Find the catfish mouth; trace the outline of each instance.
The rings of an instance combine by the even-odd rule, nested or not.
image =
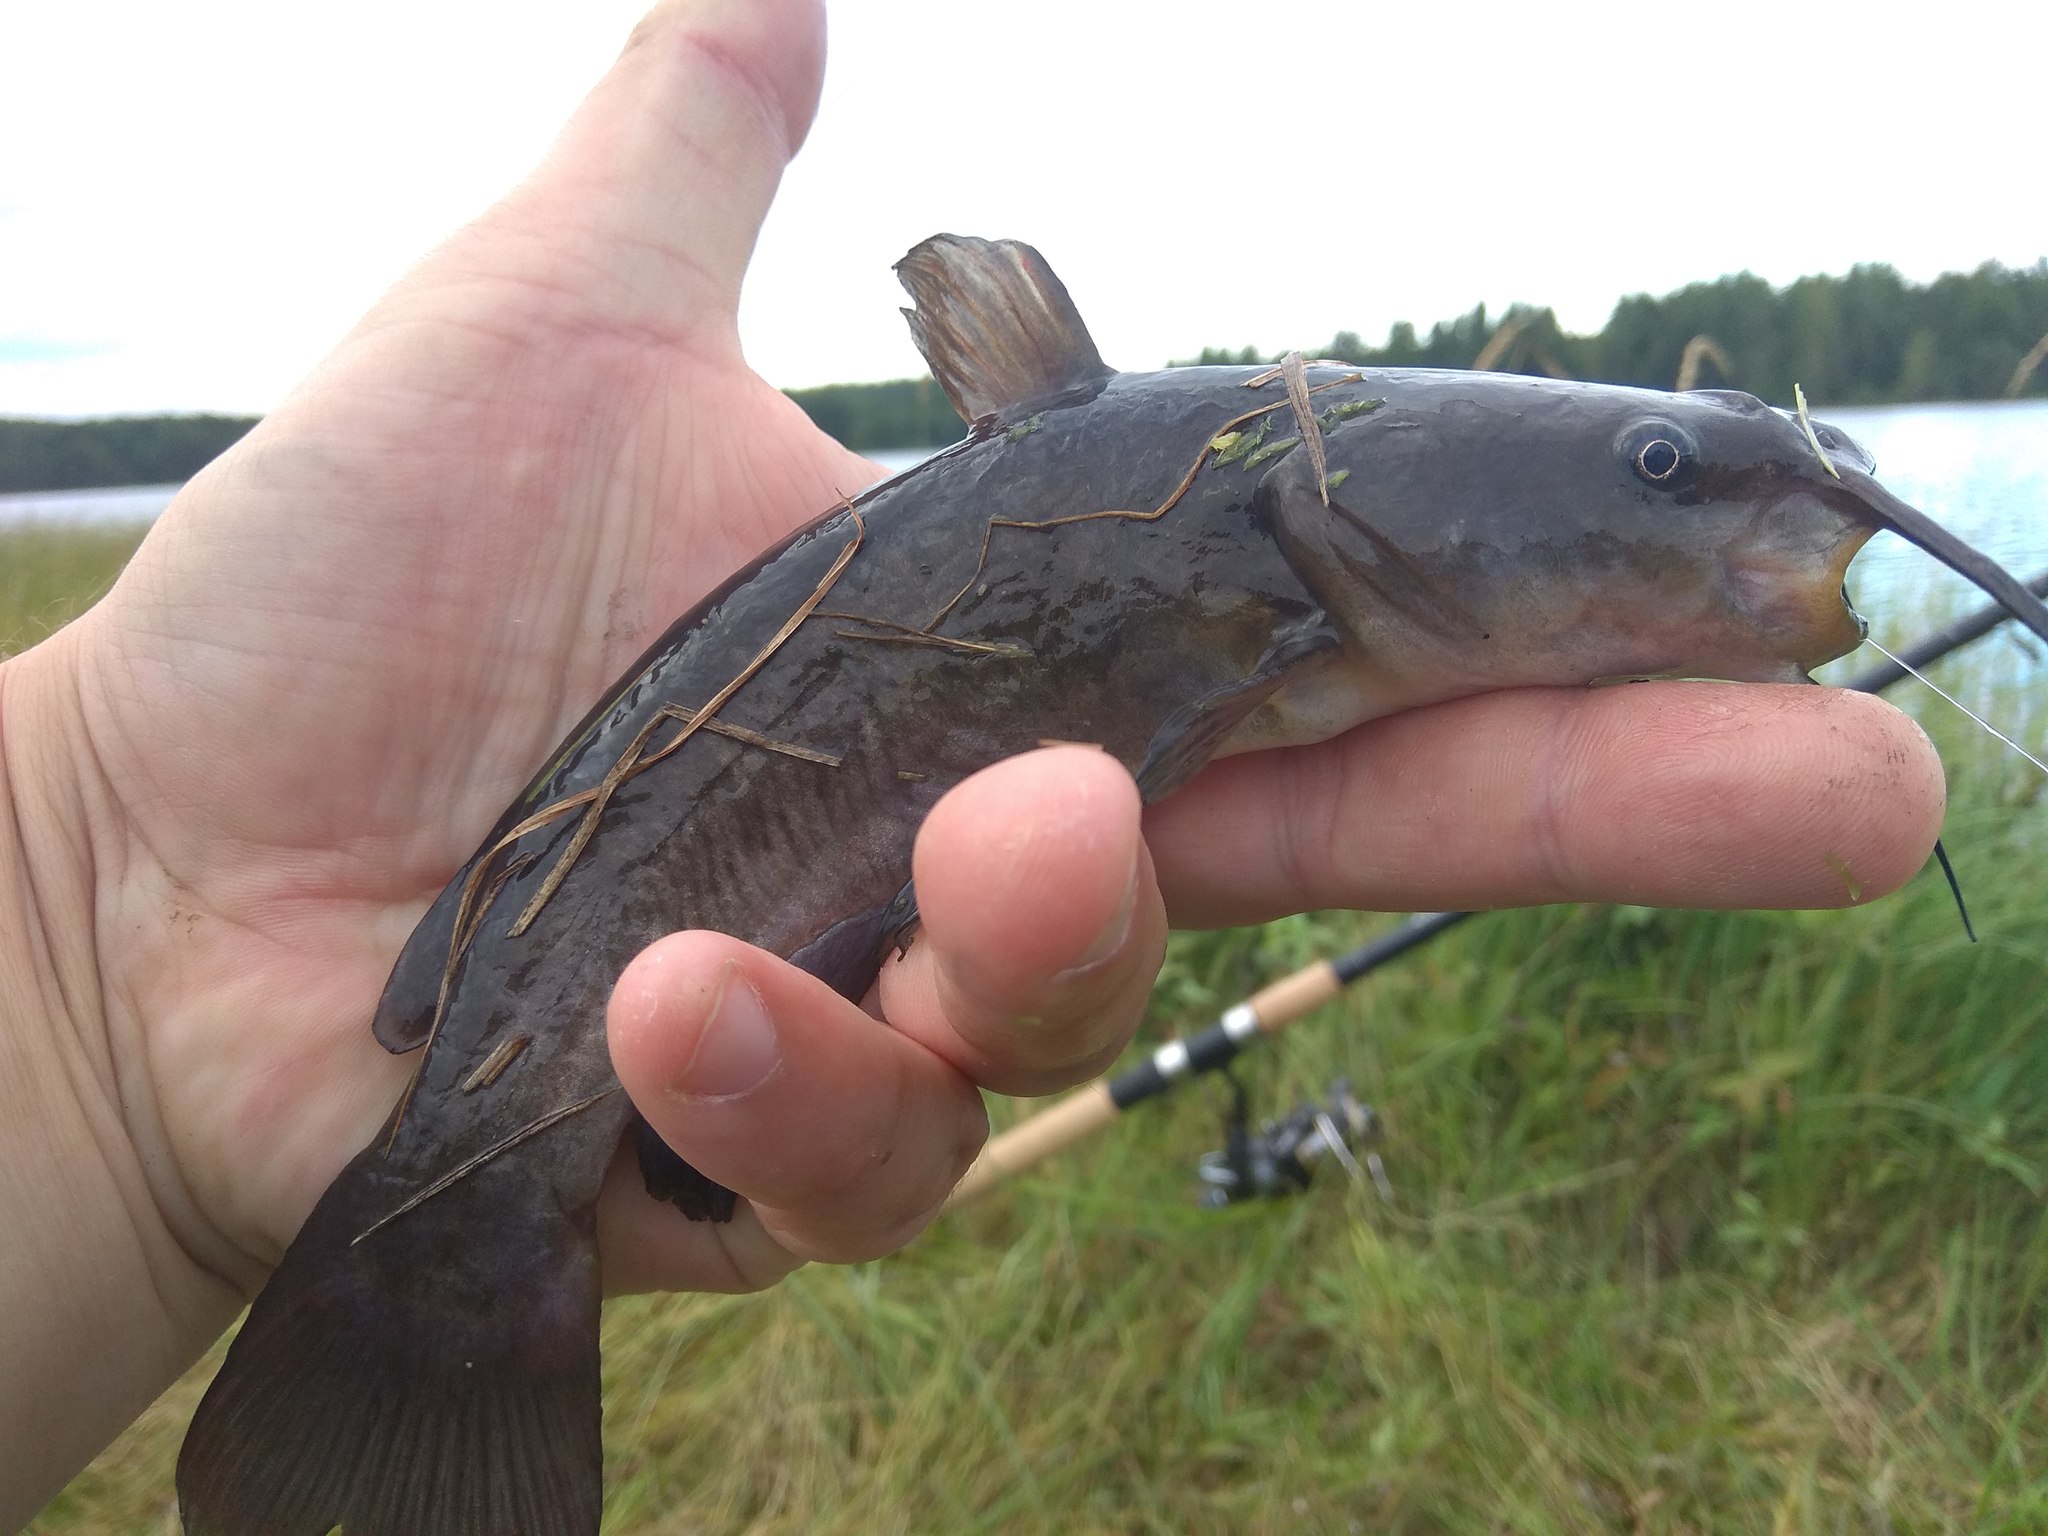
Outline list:
[[[1971,581],[2038,637],[2048,642],[2048,610],[2032,592],[1990,557],[1971,546],[1921,512],[1888,491],[1869,474],[1852,466],[1844,466],[1837,475],[1856,502],[1852,513],[1875,528],[1892,531]],[[1848,602],[1846,587],[1842,597]]]
[[[1857,649],[1868,634],[1868,624],[1855,608],[1846,586],[1848,567],[1878,529],[1861,508],[1841,505],[1846,500],[1802,483],[1764,504],[1756,513],[1751,536],[1723,554],[1723,588],[1757,663],[1743,674],[1716,672],[1741,681],[1806,681],[1812,669]],[[1725,654],[1718,665],[1732,665]]]

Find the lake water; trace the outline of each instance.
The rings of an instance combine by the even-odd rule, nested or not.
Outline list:
[[[174,484],[137,487],[0,494],[0,529],[30,523],[57,525],[141,523],[153,521],[180,488]]]
[[[1986,403],[1922,405],[1831,410],[1821,416],[1849,433],[1875,456],[1879,478],[1888,488],[2026,580],[2048,565],[2048,399]],[[1875,622],[1871,604],[1879,595],[1902,596],[1924,591],[1943,594],[1964,605],[1983,600],[1972,585],[1896,537],[1880,535],[1858,558],[1851,570],[1851,589]]]
[[[2048,565],[2048,400],[1899,406],[1823,411],[1823,418],[1843,428],[1874,454],[1885,485],[2026,579]],[[1858,558],[1850,574],[1850,589],[1882,640],[1908,642],[1928,611],[1958,610],[1982,600],[1970,584],[1895,537],[1879,536]],[[29,521],[73,524],[149,521],[163,510],[176,486],[0,495],[0,528]],[[921,460],[936,449],[880,450],[870,455],[893,473]]]

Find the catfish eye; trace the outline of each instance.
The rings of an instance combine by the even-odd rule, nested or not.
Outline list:
[[[1655,438],[1638,450],[1634,461],[1636,469],[1646,480],[1661,484],[1676,474],[1682,462],[1682,455],[1676,445],[1663,438]]]
[[[1690,433],[1668,421],[1651,420],[1637,423],[1624,431],[1616,446],[1634,474],[1646,484],[1662,489],[1674,488],[1688,477],[1698,458]]]

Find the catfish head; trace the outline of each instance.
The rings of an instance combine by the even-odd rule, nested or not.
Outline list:
[[[1327,432],[1327,505],[1306,453],[1293,452],[1262,482],[1256,502],[1294,567],[1346,635],[1345,653],[1326,670],[1310,713],[1358,720],[1437,700],[1503,687],[1657,677],[1804,682],[1813,668],[1857,647],[1867,627],[1849,603],[1843,581],[1851,558],[1876,530],[1892,528],[1974,581],[2036,633],[2048,639],[2048,611],[2005,571],[1878,485],[1870,456],[1840,431],[1816,424],[1811,442],[1802,423],[1746,394],[1716,390],[1677,394],[1493,374],[1387,373],[1388,402]]]

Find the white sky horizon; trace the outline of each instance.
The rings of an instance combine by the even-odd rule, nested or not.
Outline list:
[[[2048,210],[2038,197],[2036,23],[2021,6],[1960,5],[1898,14],[1852,6],[1414,8],[1417,14],[1276,0],[1255,15],[1225,4],[1042,0],[1027,13],[934,0],[838,0],[821,113],[765,227],[743,298],[740,334],[755,367],[784,388],[918,374],[890,263],[936,229],[1030,239],[1062,275],[1112,364],[1146,369],[1210,346],[1313,347],[1346,328],[1377,344],[1397,319],[1427,327],[1485,304],[1548,304],[1572,332],[1598,331],[1620,298],[1750,270],[1774,284],[1884,261],[1915,283],[1996,260],[2020,268],[2048,256]],[[367,0],[342,12],[219,0],[173,9],[115,0],[0,19],[0,340],[0,414],[46,416],[268,410],[418,258],[525,174],[631,29],[641,0],[589,0],[573,10],[521,0]]]

